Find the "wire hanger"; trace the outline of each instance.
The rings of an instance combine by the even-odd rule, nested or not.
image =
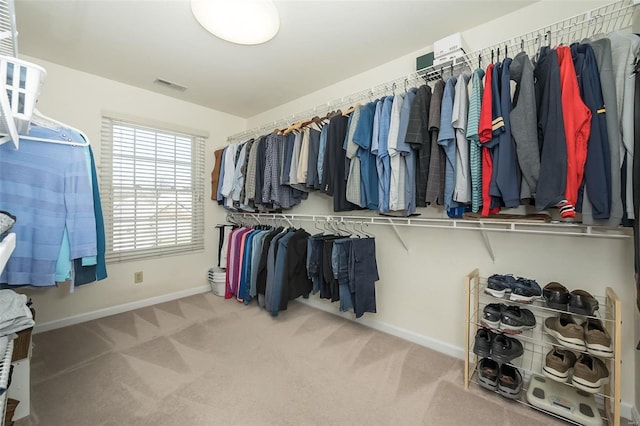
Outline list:
[[[34,109],[33,114],[32,122],[42,127],[51,128],[57,127],[60,128],[64,128],[77,133],[84,139],[84,142],[49,138],[43,138],[26,135],[19,135],[19,139],[58,144],[74,146],[90,146],[90,141],[86,134],[80,130],[46,116],[36,109]],[[4,136],[0,141],[4,141],[10,136]]]

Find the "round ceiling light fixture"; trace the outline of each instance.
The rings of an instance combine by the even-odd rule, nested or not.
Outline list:
[[[270,40],[277,34],[280,24],[280,20],[277,8],[272,0],[191,0],[191,6],[192,12],[198,22],[208,31],[219,38],[233,43],[245,45],[254,45],[264,43]]]

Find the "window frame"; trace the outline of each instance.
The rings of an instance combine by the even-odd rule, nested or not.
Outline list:
[[[101,173],[100,186],[106,234],[106,262],[113,263],[204,251],[204,190],[205,137],[199,134],[176,131],[132,120],[103,115],[101,135]],[[117,199],[127,192],[134,195],[133,206],[127,206],[118,214]],[[123,173],[130,164],[141,173],[130,172],[136,179],[127,186]],[[179,218],[181,209],[190,204],[190,223],[185,227],[185,220]],[[175,214],[169,213],[165,219],[158,219],[161,213],[166,214],[167,205],[161,206],[163,196],[166,202],[173,203]],[[155,146],[155,153],[144,155],[136,149],[136,141],[146,148]],[[163,158],[161,151],[169,146],[170,141],[174,142],[173,158]],[[125,233],[122,220],[118,221],[118,217],[128,216],[133,227],[133,236],[129,227]],[[139,211],[153,215],[144,221],[149,228],[143,231]],[[141,193],[155,193],[155,198],[145,206]],[[185,166],[188,152],[190,157],[190,176],[186,178]],[[172,189],[166,179],[173,172],[174,184]],[[174,238],[174,244],[166,243],[169,237]],[[133,145],[128,150],[124,142],[129,142]],[[175,229],[170,225],[171,217],[175,222]],[[187,149],[187,139],[191,145]],[[164,236],[165,242],[159,245]],[[153,163],[153,172],[149,171]],[[171,194],[176,196],[172,201]],[[153,223],[155,219],[155,232]]]

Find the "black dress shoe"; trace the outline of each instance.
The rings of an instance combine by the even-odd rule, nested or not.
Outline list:
[[[543,296],[546,303],[549,307],[560,310],[566,310],[569,302],[570,296],[569,290],[561,284],[557,282],[550,282],[544,287],[543,292]]]
[[[568,306],[570,312],[582,315],[594,315],[595,311],[599,309],[599,304],[597,300],[589,293],[583,290],[575,290],[571,292],[569,301]]]

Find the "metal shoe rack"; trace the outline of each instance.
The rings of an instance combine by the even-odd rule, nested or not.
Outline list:
[[[524,355],[513,360],[510,364],[519,369],[523,377],[523,389],[517,402],[572,423],[580,424],[539,408],[529,403],[526,396],[528,383],[532,374],[543,375],[543,367],[546,354],[554,347],[563,347],[542,329],[545,318],[567,312],[547,307],[541,299],[530,304],[495,298],[483,292],[488,282],[486,278],[481,277],[477,268],[466,276],[466,318],[464,384],[466,390],[472,382],[478,384],[478,369],[479,356],[473,353],[474,340],[477,329],[481,327],[483,307],[490,303],[503,303],[530,309],[536,318],[536,328],[511,336],[520,340],[524,348]],[[600,319],[612,337],[614,348],[614,357],[609,359],[602,358],[610,372],[609,384],[605,385],[602,393],[595,394],[596,401],[604,413],[602,421],[611,426],[619,426],[621,397],[620,392],[621,368],[621,303],[613,288],[607,287],[604,296],[594,296],[601,305],[594,318]],[[570,382],[565,386],[573,386]]]

